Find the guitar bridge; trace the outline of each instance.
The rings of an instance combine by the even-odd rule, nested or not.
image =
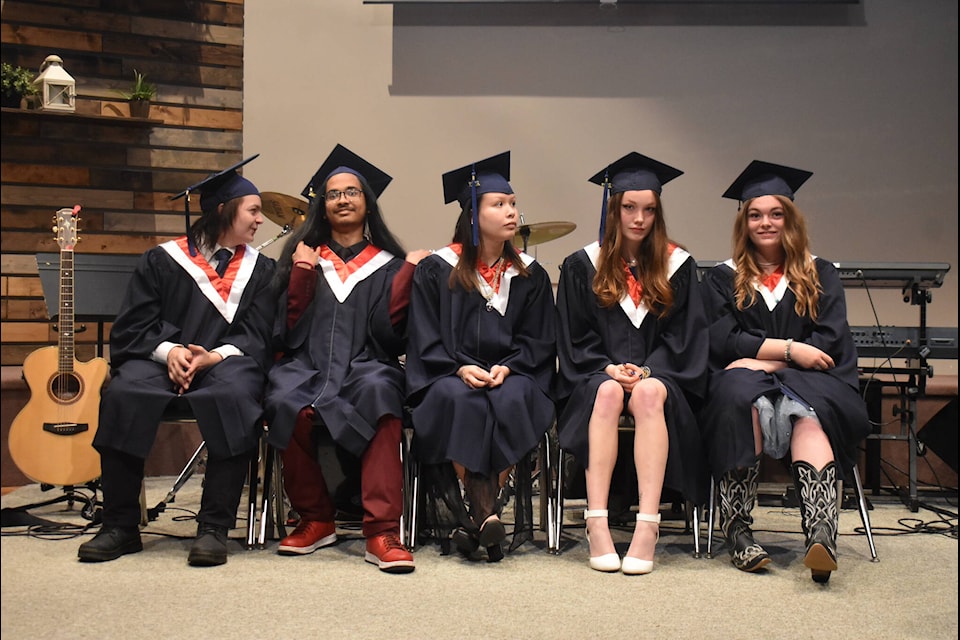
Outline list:
[[[70,436],[85,432],[89,429],[88,425],[84,423],[66,422],[62,422],[60,423],[43,423],[43,430],[56,435]]]

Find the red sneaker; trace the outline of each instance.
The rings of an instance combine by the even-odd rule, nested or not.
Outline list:
[[[394,533],[386,533],[367,538],[365,560],[370,563],[377,564],[380,570],[390,573],[407,573],[415,570],[413,556],[400,541],[398,535]]]
[[[282,555],[302,555],[311,553],[317,549],[335,543],[337,539],[335,523],[331,522],[300,520],[293,532],[281,540],[277,552]]]

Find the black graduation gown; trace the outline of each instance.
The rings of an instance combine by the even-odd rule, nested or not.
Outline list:
[[[271,284],[276,263],[247,245],[243,257],[233,256],[240,265],[226,301],[217,294],[217,286],[227,287],[233,274],[233,265],[221,280],[198,252],[196,262],[187,254],[185,237],[148,250],[139,260],[110,333],[111,380],[101,399],[100,424],[93,443],[96,448],[111,448],[145,459],[153,444],[163,411],[177,394],[167,372],[167,365],[150,359],[153,351],[164,340],[184,345],[197,344],[208,350],[230,343],[242,351],[199,373],[184,396],[189,402],[210,455],[221,459],[248,453],[256,446],[262,426],[262,398],[266,372],[272,362],[271,333],[276,302]]]
[[[755,458],[751,414],[753,402],[761,395],[775,396],[780,393],[780,380],[811,405],[831,443],[841,475],[849,472],[856,459],[858,445],[871,431],[866,406],[859,394],[856,348],[848,324],[844,290],[836,268],[828,261],[816,257],[815,262],[822,289],[816,323],[795,313],[796,297],[782,280],[782,297],[771,310],[758,293],[757,302],[743,311],[737,310],[734,298],[734,271],[731,260],[717,265],[705,273],[703,282],[705,302],[712,321],[710,329],[711,348],[708,398],[701,416],[701,424],[712,472],[718,480],[726,471],[750,466]],[[726,365],[739,358],[754,358],[765,338],[792,339],[816,346],[831,356],[837,366],[829,371],[805,370],[792,366],[772,374],[745,369],[723,370]]]
[[[588,462],[588,428],[597,391],[601,383],[610,379],[604,370],[607,365],[629,362],[650,367],[653,376],[666,386],[668,394],[664,409],[669,441],[669,447],[664,486],[680,492],[688,499],[699,502],[705,494],[708,478],[695,412],[705,392],[707,353],[707,324],[699,289],[695,260],[685,251],[677,247],[670,259],[675,269],[670,277],[675,303],[663,319],[648,311],[636,327],[622,305],[641,316],[628,296],[618,305],[606,308],[600,306],[592,289],[596,269],[590,255],[596,256],[600,246],[595,243],[566,257],[562,264],[557,301],[560,334],[558,342],[559,372],[556,392],[558,404],[558,436],[560,447],[574,454],[585,467]]]
[[[478,290],[466,291],[458,285],[452,291],[447,283],[457,256],[448,246],[420,261],[415,272],[409,311],[409,339],[406,366],[407,384],[415,433],[414,450],[419,461],[430,464],[454,461],[477,473],[498,473],[517,463],[537,445],[554,420],[554,405],[549,394],[555,371],[555,323],[552,287],[546,271],[528,255],[522,254],[530,276],[520,277],[512,265],[504,274],[499,293],[490,300],[501,308],[487,308],[488,302]],[[471,389],[456,374],[460,366],[472,363],[487,370],[498,364],[509,367],[511,372],[500,387]]]
[[[275,335],[285,355],[270,370],[265,406],[271,445],[281,449],[287,448],[298,413],[307,406],[313,407],[320,422],[326,426],[334,441],[356,456],[361,455],[374,435],[378,421],[387,414],[403,418],[404,378],[399,359],[404,349],[403,327],[392,325],[390,314],[392,282],[405,260],[368,245],[377,254],[367,260],[362,251],[349,261],[366,260],[362,266],[342,282],[331,261],[322,260],[313,300],[291,329],[287,329],[288,292],[281,294],[276,319]]]

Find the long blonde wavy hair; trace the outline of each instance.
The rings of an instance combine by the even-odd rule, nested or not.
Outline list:
[[[816,321],[821,286],[813,258],[810,252],[805,218],[794,202],[785,196],[774,195],[784,210],[784,222],[781,237],[785,254],[784,273],[796,298],[795,312]],[[752,199],[743,203],[738,211],[733,230],[733,260],[737,268],[735,280],[735,297],[737,308],[742,310],[756,303],[757,293],[753,283],[763,276],[763,269],[758,265],[756,247],[750,239],[747,216]]]

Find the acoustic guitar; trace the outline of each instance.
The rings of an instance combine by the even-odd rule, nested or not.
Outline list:
[[[59,486],[74,486],[92,481],[100,476],[100,458],[92,443],[99,421],[100,394],[108,372],[108,362],[103,358],[95,358],[85,363],[76,360],[74,349],[74,247],[78,240],[79,205],[57,211],[54,229],[60,250],[58,345],[39,348],[27,356],[23,364],[23,376],[30,391],[30,399],[11,424],[8,440],[11,457],[23,474],[38,483]]]

